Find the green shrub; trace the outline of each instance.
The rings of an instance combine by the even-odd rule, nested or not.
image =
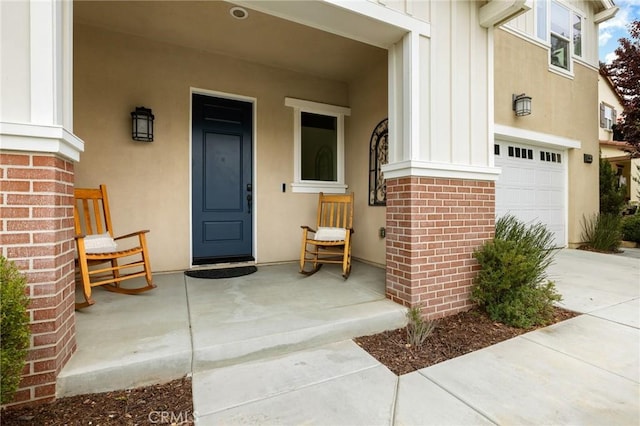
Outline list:
[[[407,339],[408,344],[415,347],[420,347],[426,339],[433,331],[435,327],[435,322],[423,318],[419,307],[413,307],[407,311],[407,316],[408,322],[406,327]]]
[[[487,242],[479,249],[474,252],[474,256],[478,261],[481,267],[472,287],[472,300],[485,310],[493,320],[517,327],[527,328],[548,323],[552,318],[554,302],[561,300],[561,296],[555,291],[555,285],[546,279],[546,269],[551,264],[553,256],[553,234],[542,224],[526,225],[512,216],[506,216],[499,219],[496,224],[496,234],[493,240]]]
[[[623,240],[635,242],[640,244],[640,212],[633,215],[625,216],[622,220],[622,236]]]
[[[27,312],[29,300],[25,294],[26,278],[20,273],[15,265],[0,255],[0,368],[1,372],[0,391],[0,403],[4,404],[11,401],[20,381],[21,373],[24,367],[30,340],[29,318]]]
[[[607,252],[616,252],[621,244],[622,236],[621,230],[622,224],[622,217],[616,214],[599,213],[601,214],[595,214],[588,218],[583,216],[582,223],[583,232],[581,237],[587,247],[598,251]]]
[[[619,179],[610,162],[606,159],[600,157],[599,178],[600,212],[600,213],[617,215],[620,214],[626,203],[626,189],[625,185],[619,186]]]

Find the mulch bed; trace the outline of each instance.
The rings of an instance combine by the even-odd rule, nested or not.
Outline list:
[[[2,412],[0,423],[4,426],[20,425],[19,426],[36,425],[40,426],[87,425],[121,425],[125,426],[159,424],[173,425],[184,425],[193,424],[193,407],[191,378],[183,378],[164,384],[126,390],[76,396],[61,398],[52,402],[19,409],[9,409]]]
[[[618,254],[623,253],[623,250],[618,249],[612,250],[600,250],[595,248],[588,245],[582,245],[577,247],[578,250],[590,251],[593,252],[607,254]]]
[[[437,320],[435,329],[421,347],[413,347],[407,344],[406,333],[404,328],[355,339],[356,343],[396,374],[401,375],[445,361],[483,348],[520,335],[535,329],[524,329],[513,327],[493,321],[482,311],[476,309]],[[560,308],[555,308],[553,324],[573,317],[580,314]]]

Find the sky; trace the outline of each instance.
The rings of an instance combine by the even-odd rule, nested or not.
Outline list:
[[[620,9],[614,18],[600,24],[599,35],[599,57],[600,61],[608,63],[615,57],[614,51],[619,45],[618,40],[623,37],[630,38],[627,28],[627,24],[635,20],[640,20],[640,0],[614,0],[615,5],[619,7]]]

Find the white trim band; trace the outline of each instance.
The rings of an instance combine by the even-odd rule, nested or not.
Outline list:
[[[383,165],[382,169],[385,179],[415,176],[424,177],[473,180],[490,181],[496,181],[501,173],[501,168],[441,163],[433,163],[421,161],[411,161],[405,161]]]
[[[11,150],[29,152],[40,152],[58,154],[68,159],[75,161],[79,161],[80,153],[84,151],[84,142],[72,133],[68,131],[61,126],[0,122],[0,149],[5,150]]]
[[[571,139],[549,134],[543,133],[497,124],[494,127],[494,139],[497,139],[509,141],[547,146],[567,148],[581,148],[581,143],[579,140]]]

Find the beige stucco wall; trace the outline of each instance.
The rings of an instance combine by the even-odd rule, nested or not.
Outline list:
[[[385,239],[379,237],[379,228],[385,226],[385,214],[386,210],[384,206],[369,206],[368,202],[369,180],[369,145],[372,132],[377,125],[382,119],[387,118],[387,66],[385,62],[374,69],[367,70],[362,79],[357,80],[350,85],[350,103],[352,110],[349,129],[346,138],[346,180],[349,184],[349,189],[355,192],[355,209],[353,251],[356,257],[381,265],[385,265]]]
[[[598,209],[598,162],[599,150],[597,137],[599,122],[596,107],[598,101],[597,84],[598,74],[597,70],[574,61],[574,78],[569,78],[550,71],[548,67],[548,50],[505,31],[498,29],[495,33],[495,122],[504,125],[567,138],[580,141],[581,149],[568,149],[568,183],[569,187],[568,202],[568,239],[570,246],[580,242],[581,226],[580,222],[583,216],[595,213]],[[517,118],[510,107],[512,94],[524,93],[532,97],[532,115]],[[583,154],[592,154],[594,161],[590,165],[583,162]]]
[[[317,195],[292,193],[289,188],[293,178],[293,110],[283,105],[286,96],[349,107],[349,88],[346,84],[229,58],[76,24],[74,38],[74,111],[75,131],[87,144],[76,169],[76,187],[94,186],[104,182],[108,185],[115,229],[123,233],[139,229],[150,229],[149,240],[153,270],[160,271],[184,269],[190,267],[190,167],[189,163],[190,87],[255,98],[256,102],[256,125],[254,191],[256,221],[257,259],[259,263],[295,260],[299,257],[301,225],[314,223]],[[382,110],[386,109],[386,82],[377,72],[375,77],[362,79],[362,88],[356,87],[354,98],[358,105],[347,120],[347,183],[361,173],[349,170],[353,164],[362,161],[355,170],[366,170],[368,157],[361,158],[351,144],[368,145],[367,131],[380,116],[379,110],[371,120],[360,110],[375,101]],[[130,137],[130,111],[141,105],[152,108],[155,116],[155,139],[153,143],[135,142]],[[380,262],[381,256],[363,240],[354,247],[353,255]],[[359,181],[353,188],[358,191],[358,209],[366,200],[366,192]],[[362,119],[366,123],[351,130],[351,126]],[[367,223],[357,212],[356,222]],[[282,193],[282,183],[287,183],[287,191]],[[382,86],[373,90],[378,81]]]

